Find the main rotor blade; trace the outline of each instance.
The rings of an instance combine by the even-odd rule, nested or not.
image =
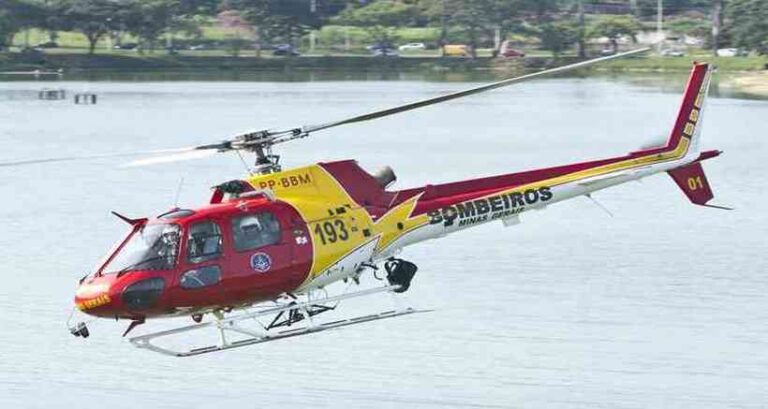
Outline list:
[[[151,165],[172,163],[205,158],[216,154],[217,150],[207,149],[196,149],[189,151],[185,151],[178,153],[173,153],[165,155],[154,156],[137,159],[119,166],[120,168],[135,167],[139,167]]]
[[[304,136],[309,133],[332,128],[343,125],[371,120],[436,104],[500,88],[533,79],[539,77],[564,72],[581,68],[611,60],[625,57],[650,51],[650,47],[639,49],[589,60],[542,71],[517,77],[507,79],[477,87],[445,95],[427,99],[391,108],[373,112],[338,121],[323,124],[306,126],[302,128]]]
[[[183,148],[152,150],[116,153],[110,153],[86,155],[78,155],[24,160],[0,162],[0,167],[13,167],[45,163],[58,162],[65,162],[84,161],[102,159],[125,157],[180,153],[191,152],[201,149],[194,147],[185,147]]]

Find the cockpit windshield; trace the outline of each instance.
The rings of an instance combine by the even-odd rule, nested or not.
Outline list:
[[[175,224],[146,224],[131,234],[115,256],[101,270],[102,274],[118,273],[136,270],[167,270],[173,268],[176,262],[179,247],[180,227]]]

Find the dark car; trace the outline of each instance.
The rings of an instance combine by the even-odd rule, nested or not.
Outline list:
[[[35,45],[35,48],[39,48],[43,49],[48,48],[58,48],[59,46],[57,42],[53,41],[48,41],[46,42],[42,42]]]
[[[280,44],[273,46],[273,56],[300,56],[300,53],[292,45],[288,44]]]
[[[139,44],[135,43],[129,43],[124,43],[115,45],[113,49],[129,50],[133,50],[137,48]]]
[[[372,55],[375,57],[399,57],[398,51],[393,48],[378,48],[373,50],[372,51]]]

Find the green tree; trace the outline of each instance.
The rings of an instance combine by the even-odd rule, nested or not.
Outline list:
[[[523,0],[421,0],[419,4],[421,12],[433,24],[439,24],[442,28],[441,32],[440,45],[448,44],[449,30],[452,35],[461,34],[464,42],[471,46],[472,54],[476,57],[476,50],[483,40],[493,37],[495,32],[499,33],[499,38],[503,40],[522,23],[521,15]],[[496,46],[500,46],[500,42]]]
[[[0,3],[0,48],[7,48],[12,44],[14,36],[20,31],[26,28],[42,25],[45,19],[45,10],[40,5],[28,1],[16,0],[2,0]]]
[[[236,11],[237,15],[253,26],[253,30],[255,34],[257,57],[260,57],[264,42],[268,40],[269,27],[271,23],[270,0],[226,0],[222,5],[223,13],[228,12]]]
[[[225,0],[222,4],[222,10],[237,10],[241,16],[253,26],[256,37],[258,55],[260,56],[261,44],[279,39],[295,45],[297,39],[307,32],[309,28],[320,28],[322,9],[318,7],[312,7],[321,5],[321,0]]]
[[[130,0],[122,10],[121,17],[121,22],[125,29],[140,39],[140,50],[147,49],[153,51],[156,47],[158,40],[162,35],[180,31],[193,34],[198,31],[197,22],[192,15],[184,14],[194,12],[196,8],[185,8],[181,0]],[[174,51],[170,47],[169,52]]]
[[[416,20],[418,16],[418,9],[415,4],[410,4],[398,1],[390,0],[380,0],[361,6],[352,3],[332,21],[347,25],[358,26],[364,28],[368,33],[377,43],[384,44],[389,44],[395,42],[395,27],[413,24]]]
[[[521,6],[527,15],[527,19],[540,23],[553,20],[556,14],[560,11],[564,1],[562,0],[522,0]]]
[[[487,7],[487,23],[495,30],[497,30],[500,41],[496,45],[494,52],[495,56],[500,50],[501,44],[508,37],[510,33],[517,31],[522,31],[523,23],[522,17],[525,10],[525,0],[485,0]]]
[[[735,46],[741,47],[752,50],[757,50],[761,53],[765,54],[768,50],[768,3],[764,0],[729,0],[726,4],[727,30],[731,37],[732,41]]]
[[[227,44],[230,54],[235,57],[239,56],[241,50],[247,43],[247,37],[252,37],[253,27],[244,19],[239,11],[235,10],[226,10],[221,12],[217,15],[217,19],[220,25],[229,31]]]
[[[67,0],[62,3],[63,18],[61,24],[66,29],[70,29],[81,32],[87,39],[89,44],[89,54],[94,54],[96,45],[100,39],[108,33],[114,26],[117,20],[121,5],[116,1],[112,0]]]
[[[545,22],[536,27],[535,31],[541,42],[542,47],[552,52],[554,58],[559,58],[560,54],[578,41],[578,27],[576,23],[566,20],[561,21]]]
[[[611,44],[614,53],[618,52],[618,39],[623,36],[630,36],[635,42],[637,33],[641,30],[641,24],[633,17],[629,16],[603,16],[593,22],[588,33],[590,37],[606,37]]]

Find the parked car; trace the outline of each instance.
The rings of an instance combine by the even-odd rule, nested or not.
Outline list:
[[[133,50],[137,48],[138,47],[138,43],[134,43],[128,42],[130,43],[124,43],[118,44],[114,46],[114,49],[129,50]]]
[[[427,46],[423,43],[407,43],[409,44],[404,44],[398,47],[399,50],[402,51],[421,50],[425,50]]]
[[[448,44],[443,46],[443,55],[451,57],[472,57],[471,46],[467,45],[459,44]]]
[[[292,45],[288,44],[278,44],[273,46],[273,56],[300,56],[300,53]]]
[[[35,45],[34,48],[42,49],[49,48],[58,48],[59,46],[57,42],[53,41],[45,41],[47,42],[42,42]]]
[[[737,48],[725,48],[721,49],[717,49],[717,56],[722,57],[730,57],[745,56],[749,54],[745,51]]]
[[[684,51],[676,49],[665,49],[661,51],[661,55],[663,56],[676,57],[682,57],[686,55]]]
[[[43,58],[44,54],[41,50],[37,48],[27,47],[23,47],[20,51],[21,54],[28,58]]]
[[[394,50],[395,47],[394,47],[392,43],[386,42],[379,42],[381,43],[377,43],[367,46],[366,47],[367,50],[373,52],[376,50],[383,49],[390,49]]]
[[[375,57],[399,57],[398,51],[393,48],[377,48],[372,51],[372,55]]]
[[[196,44],[194,45],[190,45],[188,48],[188,50],[194,51],[201,50],[206,50],[211,48],[206,44]]]
[[[525,57],[525,53],[522,51],[513,48],[511,41],[504,41],[501,46],[498,56],[501,57],[508,58]]]

